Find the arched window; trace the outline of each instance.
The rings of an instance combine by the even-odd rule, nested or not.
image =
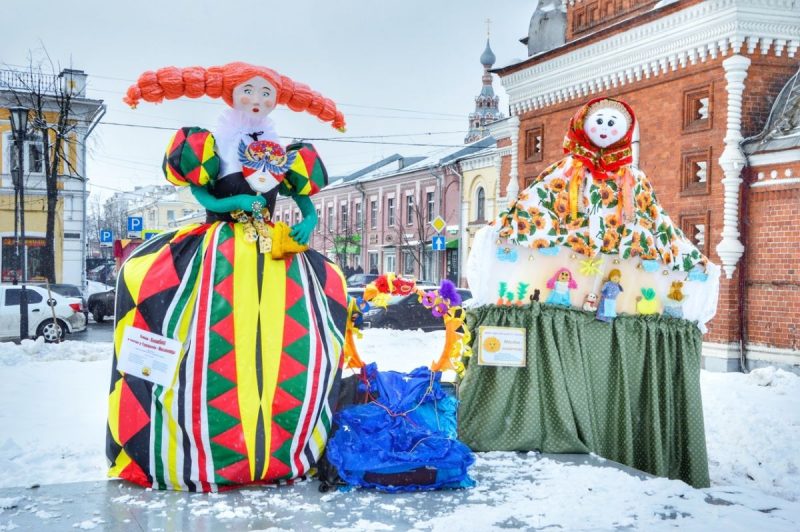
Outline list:
[[[481,221],[485,220],[485,193],[483,187],[478,187],[476,194],[476,220]]]

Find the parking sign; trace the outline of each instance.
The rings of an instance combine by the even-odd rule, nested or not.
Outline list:
[[[109,246],[113,244],[113,232],[108,229],[101,229],[100,232],[100,243],[105,246]]]
[[[143,217],[137,217],[129,216],[127,220],[128,238],[141,238],[142,234],[143,224]]]

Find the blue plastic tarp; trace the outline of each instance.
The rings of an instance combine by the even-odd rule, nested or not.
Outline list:
[[[328,460],[338,469],[340,477],[350,485],[377,488],[389,492],[471,487],[475,484],[466,471],[475,459],[468,447],[458,440],[456,422],[457,400],[442,389],[440,372],[432,372],[423,366],[407,374],[391,371],[379,372],[374,362],[361,370],[366,381],[359,385],[368,390],[373,400],[366,404],[349,407],[337,413],[333,419],[339,428],[327,445]]]

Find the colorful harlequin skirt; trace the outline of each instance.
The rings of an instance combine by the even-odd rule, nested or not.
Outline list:
[[[341,356],[346,318],[346,291],[341,271],[321,255],[310,250],[279,261],[258,252],[257,245],[246,240],[240,224],[220,222],[185,227],[147,241],[126,261],[119,274],[116,299],[115,352],[110,389],[107,452],[111,465],[109,474],[151,488],[210,492],[242,484],[281,482],[305,475],[322,453],[330,430],[332,406],[341,370]],[[124,330],[129,325],[181,341],[183,350],[172,385],[165,387],[116,370]]]

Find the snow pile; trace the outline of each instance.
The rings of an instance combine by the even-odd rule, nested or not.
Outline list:
[[[701,380],[710,472],[712,484],[751,487],[791,501],[800,501],[800,376],[781,370],[768,367],[754,370],[750,374],[701,372]]]
[[[410,519],[416,528],[441,530],[548,527],[608,529],[613,527],[662,528],[669,525],[701,529],[700,516],[736,524],[743,529],[758,529],[768,522],[772,529],[796,529],[800,516],[800,376],[769,367],[744,375],[701,372],[701,378],[712,488],[698,491],[681,482],[664,479],[642,479],[614,469],[566,464],[533,455],[509,453],[481,453],[473,472],[478,484],[475,489],[437,494],[437,513],[425,513],[419,494],[388,496],[369,492],[333,493],[322,496],[315,505],[295,490],[277,489],[241,490],[245,505],[232,504],[223,495],[189,499],[187,509],[197,516],[210,515],[225,524],[276,511],[278,524],[292,527],[279,516],[291,511],[317,515],[336,526],[380,529],[382,525],[369,521],[375,510]],[[112,344],[71,341],[53,345],[30,342],[19,345],[0,343],[0,427],[0,487],[105,479],[107,470],[104,452]],[[366,330],[357,345],[362,358],[386,370],[408,371],[437,359],[444,341],[444,332],[375,330]],[[147,493],[136,490],[114,502],[137,507],[136,494]],[[75,528],[103,527],[96,519],[75,523]],[[0,499],[0,513],[18,503],[14,499]],[[338,520],[339,511],[353,512],[353,521]],[[53,510],[41,508],[43,521]],[[155,502],[140,503],[152,511]]]
[[[0,365],[13,366],[34,362],[47,362],[69,360],[80,362],[85,362],[103,360],[109,360],[113,352],[113,346],[111,342],[104,342],[92,343],[77,341],[67,341],[56,344],[46,344],[43,337],[39,337],[35,340],[25,339],[18,345],[11,342],[0,342]]]
[[[102,479],[106,477],[107,465],[104,453],[109,379],[111,371],[112,344],[69,341],[59,344],[37,344],[32,341],[19,346],[0,342],[0,428],[0,487],[23,486]]]

